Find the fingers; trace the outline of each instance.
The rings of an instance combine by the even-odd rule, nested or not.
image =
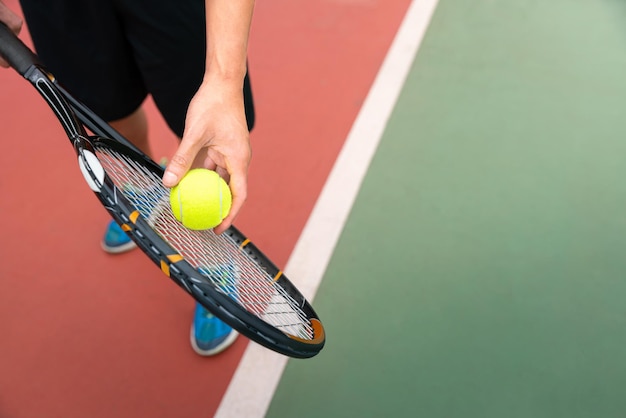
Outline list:
[[[174,155],[165,170],[162,181],[164,186],[170,188],[176,186],[180,180],[190,169],[201,147],[197,142],[183,139]]]
[[[227,183],[230,183],[230,173],[225,169],[221,167],[216,167],[212,169],[217,172],[219,176],[223,178]]]
[[[231,208],[228,215],[219,225],[214,228],[215,234],[220,234],[230,227],[243,205],[247,197],[247,169],[250,158],[249,152],[244,152],[243,156],[233,157],[231,161],[232,165],[229,169],[215,163],[214,159],[208,158],[204,159],[204,168],[215,170],[218,174],[228,182],[232,195],[232,201]],[[198,154],[203,148],[198,145],[194,145],[197,141],[187,141],[183,139],[178,149],[167,166],[162,180],[164,185],[170,188],[175,186],[194,165],[198,165],[200,157]],[[231,164],[223,164],[228,166]]]
[[[23,20],[10,9],[0,1],[0,22],[3,22],[15,35],[19,34],[22,28],[23,24]],[[0,66],[6,68],[10,66],[4,59],[0,58]]]
[[[2,22],[17,36],[21,30],[23,24],[23,20],[16,14],[10,9],[0,1],[0,22]]]
[[[243,169],[231,174],[230,186],[233,199],[232,200],[231,210],[228,215],[218,226],[214,228],[214,232],[219,235],[230,227],[245,202],[247,195],[247,170]]]

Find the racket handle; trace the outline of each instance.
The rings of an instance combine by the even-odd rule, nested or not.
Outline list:
[[[4,23],[0,22],[0,54],[20,75],[24,76],[27,70],[32,66],[39,63],[37,56],[7,27]]]

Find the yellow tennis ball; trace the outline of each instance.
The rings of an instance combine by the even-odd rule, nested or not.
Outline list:
[[[201,230],[210,229],[218,225],[228,215],[232,202],[232,197],[230,189],[226,182],[214,171],[200,168],[191,170],[184,176],[178,184],[170,190],[170,202],[174,217],[186,227],[193,230]]]

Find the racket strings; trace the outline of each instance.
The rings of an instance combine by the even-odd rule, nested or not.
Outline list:
[[[96,147],[97,155],[107,174],[116,186],[141,214],[160,237],[181,255],[222,293],[228,296],[249,312],[287,334],[311,340],[315,335],[307,316],[300,307],[298,302],[263,269],[255,259],[255,255],[244,248],[226,233],[217,235],[210,230],[196,231],[185,228],[173,216],[169,201],[169,190],[163,186],[160,177],[137,161],[108,147],[104,144],[98,143]]]

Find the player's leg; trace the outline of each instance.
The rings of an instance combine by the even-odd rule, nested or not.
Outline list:
[[[108,122],[113,128],[119,132],[147,155],[152,156],[151,147],[148,138],[148,121],[144,109],[140,106],[138,109],[128,116],[123,118]]]

